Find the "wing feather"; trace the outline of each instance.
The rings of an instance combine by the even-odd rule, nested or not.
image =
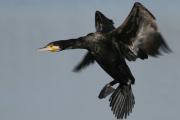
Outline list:
[[[95,24],[96,32],[107,33],[113,30],[115,27],[114,28],[114,23],[111,19],[107,18],[104,14],[99,11],[96,11],[95,14]],[[94,63],[95,60],[94,59],[90,52],[88,52],[84,57],[82,61],[74,68],[74,72],[77,72],[81,70],[91,64]]]
[[[107,33],[111,31],[115,28],[114,26],[114,22],[110,19],[105,16],[104,14],[99,11],[96,11],[95,16],[95,24],[96,32]]]
[[[84,57],[82,61],[75,67],[73,71],[76,72],[78,72],[82,69],[93,63],[94,63],[95,60],[94,59],[90,52],[88,52]]]
[[[123,54],[128,60],[134,60],[137,58],[145,59],[148,55],[156,57],[156,56],[160,55],[162,51],[167,53],[170,52],[171,52],[171,50],[165,41],[161,34],[158,30],[158,27],[156,23],[156,19],[151,12],[147,9],[140,3],[136,2],[133,7],[130,13],[121,26],[114,30],[111,34],[115,37],[116,41],[121,48],[122,44],[124,44],[127,49]]]

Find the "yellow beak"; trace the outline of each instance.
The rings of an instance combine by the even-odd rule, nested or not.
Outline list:
[[[45,46],[47,47],[40,48],[39,51],[45,51],[56,52],[60,51],[60,47],[58,46]]]

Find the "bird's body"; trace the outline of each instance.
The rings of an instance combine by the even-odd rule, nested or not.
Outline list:
[[[55,52],[61,51],[67,49],[87,49],[88,51],[83,60],[75,67],[74,71],[78,71],[87,66],[95,61],[101,66],[103,70],[113,78],[112,82],[108,83],[101,91],[99,97],[101,99],[112,93],[110,100],[110,105],[113,112],[117,118],[125,118],[129,115],[133,108],[135,103],[134,96],[132,92],[131,85],[134,84],[135,80],[127,64],[125,59],[130,61],[134,61],[138,58],[143,59],[147,59],[149,55],[155,57],[160,54],[160,50],[165,52],[169,52],[171,51],[161,35],[158,31],[154,16],[141,4],[136,2],[133,7],[129,15],[123,24],[116,29],[113,25],[113,21],[104,16],[101,12],[97,11],[95,16],[95,20],[96,32],[74,39],[65,40],[61,40],[49,43],[46,47],[40,50],[46,50],[50,51]],[[118,83],[119,85],[115,90],[112,86]]]
[[[128,67],[124,58],[121,54],[120,52],[115,46],[111,40],[110,36],[107,35],[102,33],[97,32],[89,35],[85,41],[86,41],[88,46],[87,47],[88,51],[90,52],[94,59],[109,75],[118,82],[122,84],[127,84],[128,80],[132,80],[132,83],[134,83],[134,78],[131,73],[129,67]]]

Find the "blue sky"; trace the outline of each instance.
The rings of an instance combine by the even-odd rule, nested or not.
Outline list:
[[[96,64],[93,65],[78,74],[72,72],[73,67],[79,62],[86,51],[84,50],[69,50],[58,53],[38,53],[37,49],[54,40],[74,38],[84,35],[95,30],[94,25],[94,14],[96,10],[102,11],[105,15],[114,20],[115,26],[119,26],[128,14],[133,5],[134,1],[130,0],[100,0],[75,0],[17,0],[0,0],[0,40],[1,38],[0,51],[1,58],[0,67],[1,65],[0,73],[1,77],[0,84],[0,120],[51,120],[49,119],[57,120],[84,119],[89,120],[96,119],[111,120],[115,119],[109,107],[108,99],[100,100],[97,97],[102,87],[112,79]],[[175,120],[179,120],[179,106],[180,96],[179,92],[180,76],[179,68],[180,50],[179,46],[180,20],[179,8],[180,2],[177,0],[172,1],[165,0],[155,1],[157,0],[146,1],[140,0],[156,17],[158,25],[161,32],[169,45],[174,50],[173,54],[162,56],[158,58],[151,58],[144,61],[138,60],[135,62],[128,62],[133,74],[136,79],[136,83],[133,87],[136,103],[133,112],[127,120],[167,120],[171,119]]]

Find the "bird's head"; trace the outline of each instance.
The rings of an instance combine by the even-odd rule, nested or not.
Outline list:
[[[44,47],[39,49],[39,51],[44,51],[57,52],[61,51],[62,49],[60,42],[52,42],[48,44]]]
[[[83,40],[84,42],[84,37],[78,37],[80,38],[72,39],[64,40],[60,40],[48,43],[45,47],[39,49],[39,51],[44,51],[57,52],[68,49],[82,49],[80,48],[84,49],[85,47],[84,48],[84,44]]]

